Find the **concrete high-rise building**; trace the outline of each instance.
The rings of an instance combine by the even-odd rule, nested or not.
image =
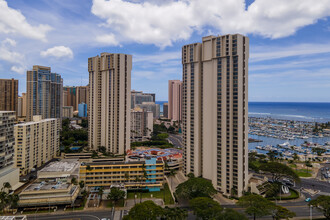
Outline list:
[[[132,142],[137,141],[143,141],[143,138],[150,138],[153,131],[153,113],[150,111],[146,111],[138,107],[135,107],[137,108],[131,110],[131,140]]]
[[[82,104],[81,102],[78,106],[78,116],[81,117],[87,117],[87,104],[86,104],[82,102]]]
[[[51,67],[33,66],[33,70],[27,72],[27,121],[32,121],[34,115],[42,115],[43,119],[50,118],[61,118],[62,114],[63,100],[63,81],[60,75],[55,73],[51,73]]]
[[[201,43],[196,43],[183,46],[182,50],[183,78],[183,133],[184,155],[185,165],[184,169],[186,174],[192,173],[196,176],[200,176],[211,180],[216,189],[228,195],[233,194],[241,196],[243,191],[247,190],[248,180],[248,74],[249,40],[247,37],[237,34],[233,35],[215,36],[204,37]]]
[[[64,106],[71,106],[73,107],[73,111],[76,111],[77,109],[77,87],[71,86],[66,86],[64,87],[63,88],[63,102]]]
[[[168,118],[168,103],[164,103],[163,106],[163,116],[164,118]]]
[[[168,118],[174,121],[181,121],[182,119],[182,81],[178,80],[169,80],[168,85]]]
[[[26,93],[22,93],[22,96],[20,97],[18,97],[18,111],[17,109],[18,114],[17,112],[18,117],[25,118],[26,116],[27,104],[26,106],[27,102],[26,97]]]
[[[155,102],[142,102],[142,104],[137,104],[136,106],[140,108],[146,110],[144,111],[149,111],[153,112],[153,117],[156,119],[160,118],[160,105],[158,104],[153,103]]]
[[[26,174],[31,171],[32,168],[38,167],[55,157],[59,149],[59,134],[60,128],[59,119],[42,119],[42,115],[39,116],[33,116],[33,121],[15,125],[15,129],[14,133],[15,139],[15,166],[20,169],[20,174]]]
[[[17,112],[18,110],[18,80],[12,79],[0,79],[0,111],[13,111]]]
[[[14,126],[16,122],[16,111],[0,111],[0,185],[3,185],[3,183],[8,182],[13,186],[19,182],[19,170],[13,166],[14,164],[14,147],[15,143],[14,130]]]
[[[63,106],[62,118],[73,118],[73,106]]]
[[[137,91],[133,90],[132,92],[131,90],[131,109],[135,108],[138,105],[143,103],[144,102],[155,102],[155,94],[149,93],[144,93],[141,91]]]
[[[76,93],[77,95],[77,99],[76,104],[77,102],[77,107],[78,109],[78,105],[82,103],[86,103],[85,104],[89,103],[89,86],[78,86],[76,87],[77,89]]]
[[[89,84],[89,101],[88,105],[89,129],[89,147],[92,149],[97,150],[100,145],[106,147],[107,151],[118,154],[124,154],[130,147],[130,128],[131,80],[132,56],[124,54],[103,53],[99,56],[88,58]]]

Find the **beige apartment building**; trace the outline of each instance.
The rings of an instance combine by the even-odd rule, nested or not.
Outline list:
[[[0,111],[13,111],[17,112],[18,108],[18,80],[12,79],[0,79]]]
[[[55,157],[59,149],[59,134],[60,128],[59,119],[42,119],[42,116],[33,116],[33,121],[15,125],[14,135],[15,137],[15,166],[20,169],[21,175],[26,174],[30,172],[32,168],[39,167],[43,164]]]
[[[77,102],[76,100],[77,105],[76,109],[78,109],[78,105],[82,103],[89,103],[89,87],[88,85],[86,86],[79,86],[75,87],[77,88],[76,95],[77,93],[76,99],[77,97]]]
[[[88,58],[89,84],[89,101],[88,106],[89,128],[89,147],[96,150],[100,146],[105,146],[108,152],[111,152],[117,154],[124,154],[130,147],[130,130],[131,80],[132,56],[124,54],[104,53],[99,56]]]
[[[26,111],[27,107],[26,103],[27,103],[26,97],[26,93],[22,93],[22,96],[20,97],[18,97],[18,105],[17,116],[22,118],[26,117]]]
[[[137,141],[142,141],[146,138],[150,138],[153,131],[153,113],[150,111],[145,111],[145,110],[138,107],[137,107],[131,110],[131,140],[132,142]]]
[[[73,107],[71,106],[63,106],[62,118],[73,118]]]
[[[3,183],[9,182],[14,189],[16,189],[16,185],[19,181],[19,170],[13,166],[14,164],[14,147],[15,143],[14,130],[14,126],[16,123],[16,115],[15,111],[0,111],[0,186],[3,186]]]
[[[31,71],[27,71],[27,121],[32,121],[34,115],[42,115],[43,119],[50,118],[61,118],[62,114],[63,98],[63,81],[60,75],[52,72],[50,67],[39,66],[35,65]]]
[[[183,143],[185,147],[183,157],[184,155],[185,165],[184,169],[186,174],[191,173],[211,180],[216,189],[227,195],[234,194],[241,196],[243,191],[247,190],[248,180],[248,74],[249,40],[247,37],[237,34],[233,35],[215,36],[204,37],[201,43],[197,43],[183,46],[182,51],[183,77]]]
[[[178,80],[169,80],[168,85],[168,118],[174,121],[181,121],[182,119],[182,81]]]

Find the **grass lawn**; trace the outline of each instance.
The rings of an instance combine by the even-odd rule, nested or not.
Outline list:
[[[299,198],[299,193],[297,191],[290,189],[290,193],[292,193],[288,196],[282,195],[281,198],[281,200],[286,200],[295,199]],[[276,200],[280,200],[280,196],[278,196],[277,195]],[[272,200],[273,200],[273,198],[269,198]]]
[[[164,195],[165,197],[165,205],[174,204],[174,201],[170,192],[169,188],[167,184],[165,184],[164,189],[159,190],[161,191],[153,192],[142,192],[142,198],[151,198],[151,193],[153,196],[153,198],[159,198],[164,200]],[[135,195],[135,192],[128,192],[127,197],[127,199],[134,199]],[[140,197],[140,192],[136,192],[137,198],[138,200]]]
[[[313,171],[305,169],[304,169],[300,169],[296,171],[295,171],[298,175],[300,177],[311,177],[312,176],[311,172]]]

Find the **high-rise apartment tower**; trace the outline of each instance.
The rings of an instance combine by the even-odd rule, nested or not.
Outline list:
[[[89,101],[88,106],[89,128],[89,147],[92,149],[97,150],[100,145],[106,147],[107,151],[118,154],[123,154],[126,150],[130,148],[130,130],[131,80],[132,56],[124,54],[103,53],[99,56],[88,58],[89,83]]]
[[[204,37],[201,43],[197,43],[183,46],[182,51],[183,77],[183,136],[185,167],[184,168],[186,174],[190,173],[211,180],[216,189],[227,195],[234,194],[241,196],[243,191],[247,190],[248,178],[248,74],[249,40],[247,37],[237,34],[233,35],[215,36]]]
[[[168,85],[168,118],[174,121],[181,121],[182,119],[182,81],[178,80],[169,80]]]
[[[60,75],[52,72],[50,67],[37,66],[33,66],[33,70],[27,72],[27,121],[32,121],[34,115],[42,115],[43,119],[50,118],[61,118],[62,115],[63,99],[62,95],[63,91],[63,81]]]
[[[0,79],[0,111],[16,111],[16,115],[17,114],[18,108],[18,80],[12,79]]]

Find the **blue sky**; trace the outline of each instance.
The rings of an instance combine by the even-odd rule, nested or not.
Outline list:
[[[181,79],[181,47],[185,44],[201,41],[202,36],[213,34],[241,33],[250,37],[249,84],[249,101],[330,102],[330,0],[279,0],[275,1],[271,0],[193,0],[54,0],[0,0],[0,78],[15,78],[20,80],[19,89],[20,93],[25,92],[26,72],[34,65],[51,66],[53,72],[61,73],[65,85],[84,85],[88,84],[87,59],[104,52],[133,54],[132,89],[156,93],[156,100],[167,100],[167,80],[172,79]]]

